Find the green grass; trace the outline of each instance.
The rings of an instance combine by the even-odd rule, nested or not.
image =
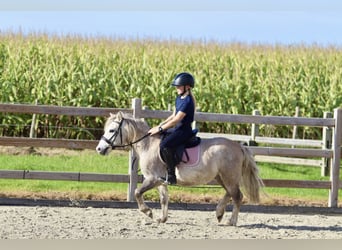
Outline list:
[[[330,177],[321,177],[321,169],[316,167],[286,165],[282,164],[276,164],[262,163],[258,164],[260,168],[261,176],[264,179],[276,179],[299,180],[305,180],[328,181]],[[271,195],[275,198],[287,197],[300,200],[315,200],[319,201],[328,199],[328,189],[318,189],[296,188],[265,188],[266,192]]]
[[[96,153],[79,151],[75,151],[73,154],[45,156],[35,155],[0,155],[0,169],[17,170],[57,171],[60,172],[78,172],[99,173],[128,174],[128,157],[126,153],[112,154],[107,157],[100,156]],[[62,181],[28,180],[20,180],[0,179],[1,192],[5,193],[9,193],[16,195],[31,193],[39,193],[49,197],[49,192],[55,196],[59,193],[64,196],[68,193],[81,193],[81,196],[85,198],[96,195],[102,196],[107,193],[113,191],[114,194],[127,192],[128,184],[124,183],[118,183],[86,182]]]
[[[24,170],[86,172],[124,174],[128,174],[128,152],[121,153],[113,152],[108,156],[104,157],[99,155],[95,152],[87,151],[76,151],[72,154],[44,155],[14,155],[0,154],[0,169]],[[18,180],[0,179],[1,191],[2,195],[28,196],[49,197],[87,198],[104,199],[126,199],[128,184],[124,183],[82,182],[66,181],[24,180]],[[288,166],[280,164],[273,164],[259,163],[260,171],[262,179],[316,180],[329,180],[329,177],[320,177],[320,168],[295,166]],[[186,202],[190,200],[204,202],[216,202],[223,194],[223,189],[210,186],[192,188],[176,187],[169,187],[171,200],[181,202]],[[279,200],[286,199],[290,199],[302,201],[325,202],[328,200],[328,190],[324,189],[277,188],[264,188],[267,195],[273,199]],[[153,190],[146,193],[145,200],[158,200],[158,196],[157,191]],[[339,199],[342,199],[341,193]]]
[[[86,152],[87,153],[80,152],[75,154],[69,155],[54,155],[50,156],[38,155],[0,155],[1,169],[26,170],[56,171],[86,172],[117,173],[127,173],[127,168],[128,164],[127,161],[128,157],[126,153],[120,154],[112,154],[106,157],[101,156],[96,153]]]

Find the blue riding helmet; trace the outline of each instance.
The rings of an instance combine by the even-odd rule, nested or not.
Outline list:
[[[194,78],[190,73],[184,72],[176,75],[171,85],[174,86],[184,86],[188,85],[193,88],[195,84],[195,82]]]

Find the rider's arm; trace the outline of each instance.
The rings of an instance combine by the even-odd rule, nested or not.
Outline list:
[[[149,131],[150,134],[153,135],[160,133],[162,131],[173,127],[183,119],[186,115],[186,113],[180,111],[175,115],[173,115],[166,119],[166,121],[162,124],[158,126],[151,128]]]
[[[175,109],[172,114],[162,122],[158,125],[161,126],[164,124],[165,124],[171,120],[175,117]]]
[[[181,111],[179,111],[179,112],[169,120],[161,126],[160,127],[164,130],[168,129],[173,127],[181,121],[186,115],[187,114]]]

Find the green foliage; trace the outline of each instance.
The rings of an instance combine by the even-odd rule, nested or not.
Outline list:
[[[150,109],[166,110],[169,103],[173,104],[175,93],[170,84],[174,75],[182,71],[189,71],[196,77],[194,93],[197,98],[197,104],[201,111],[206,112],[241,114],[251,114],[254,109],[259,109],[262,115],[293,116],[296,106],[300,107],[302,117],[323,117],[323,112],[342,106],[342,52],[340,48],[311,46],[280,46],[248,45],[237,43],[225,44],[194,42],[139,40],[127,40],[100,38],[86,38],[74,36],[53,37],[42,34],[28,35],[10,34],[0,34],[0,103],[36,103],[50,105],[102,107],[113,107],[124,108],[131,107],[131,98],[141,98]],[[99,135],[98,129],[102,129],[104,119],[84,117],[39,117],[39,137],[53,137],[93,139]],[[25,126],[30,126],[30,120],[20,115],[0,114],[1,124],[20,124],[22,126],[1,128],[1,134],[26,134]],[[249,125],[213,124],[203,124],[201,130],[230,133],[247,133]],[[315,138],[320,136],[320,130],[307,130],[298,127],[300,137]],[[288,130],[282,128],[272,130],[274,136],[287,137]],[[61,126],[69,127],[62,131]]]

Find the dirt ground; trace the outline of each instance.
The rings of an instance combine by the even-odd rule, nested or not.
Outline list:
[[[134,209],[103,208],[51,207],[0,206],[0,239],[341,239],[342,227],[342,216],[337,214],[332,215],[316,214],[312,215],[298,214],[254,213],[240,212],[238,226],[233,227],[217,223],[214,211],[197,211],[169,210],[169,220],[164,224],[159,224]],[[224,216],[224,223],[226,223],[230,214],[229,210]],[[155,209],[154,211],[156,218],[159,214],[159,210]]]

